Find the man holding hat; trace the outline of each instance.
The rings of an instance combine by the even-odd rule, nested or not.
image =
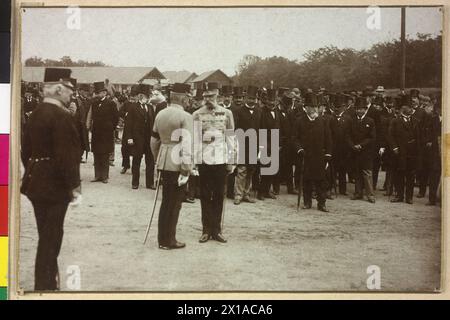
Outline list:
[[[366,193],[367,199],[370,203],[375,203],[375,198],[373,188],[372,167],[373,169],[373,159],[376,140],[376,134],[375,121],[371,118],[367,116],[368,110],[367,100],[363,97],[357,97],[355,105],[356,113],[356,117],[352,119],[349,126],[347,136],[347,142],[352,151],[355,180],[355,192],[351,199],[354,200],[363,199],[363,189]]]
[[[303,169],[304,209],[310,209],[312,206],[312,192],[314,187],[317,194],[318,210],[325,212],[330,212],[326,207],[326,186],[325,173],[331,159],[332,145],[330,131],[322,117],[319,117],[317,102],[317,97],[314,93],[308,92],[305,96],[304,107],[306,116],[298,118],[295,129],[296,131],[296,147],[297,153],[303,163]]]
[[[419,148],[421,144],[421,138],[419,124],[417,119],[413,117],[412,97],[408,95],[402,95],[399,100],[400,116],[392,120],[389,129],[389,135],[391,146],[396,163],[395,182],[395,188],[398,195],[390,202],[401,202],[405,201],[409,204],[413,204],[413,198],[414,180],[416,171],[419,166]]]
[[[217,83],[204,83],[204,106],[193,113],[195,142],[197,144],[195,160],[198,165],[200,185],[203,233],[199,241],[201,243],[207,242],[210,239],[225,243],[226,241],[222,234],[221,224],[222,220],[224,199],[225,183],[227,175],[234,171],[235,155],[235,147],[233,137],[229,133],[234,132],[234,119],[231,111],[222,107],[217,104],[218,87]]]
[[[154,189],[153,181],[154,161],[150,148],[150,143],[151,131],[153,127],[154,117],[153,108],[147,103],[150,96],[152,87],[147,84],[139,84],[137,90],[137,102],[130,105],[127,117],[127,124],[128,128],[124,137],[130,149],[132,156],[132,189],[138,189],[140,177],[140,167],[142,158],[145,156],[145,164],[146,188],[150,189]]]
[[[189,97],[190,85],[179,83],[175,83],[170,93],[170,105],[159,112],[155,119],[152,132],[151,143],[151,148],[153,156],[156,160],[156,168],[161,174],[163,190],[158,222],[158,241],[160,249],[167,250],[184,248],[185,244],[176,240],[176,228],[178,221],[179,215],[186,192],[186,184],[193,167],[192,150],[192,116],[184,110],[189,106]],[[179,135],[177,140],[172,137],[174,133]],[[179,159],[173,156],[179,154]],[[178,153],[174,151],[178,148]]]
[[[95,178],[90,182],[99,182],[108,183],[109,175],[109,168],[110,154],[114,152],[114,147],[115,141],[114,136],[114,132],[118,122],[118,111],[115,103],[108,98],[104,82],[94,82],[94,89],[96,95],[97,95],[91,105],[91,123],[88,123],[88,128],[90,128],[92,132],[92,138],[91,145],[94,156],[94,162]]]
[[[81,203],[81,196],[80,173],[79,169],[81,156],[79,136],[72,117],[67,108],[75,89],[74,80],[70,78],[71,70],[63,68],[46,68],[44,78],[44,100],[36,108],[25,127],[24,138],[22,146],[22,158],[27,161],[24,163],[25,171],[22,181],[21,192],[29,198],[33,206],[39,237],[35,265],[35,290],[59,290],[59,276],[57,260],[61,247],[63,236],[64,220],[69,203],[71,202],[75,205]]]

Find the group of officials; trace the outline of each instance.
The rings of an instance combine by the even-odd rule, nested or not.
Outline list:
[[[319,211],[328,212],[325,201],[339,195],[347,195],[347,182],[356,185],[351,200],[365,199],[374,204],[379,172],[383,168],[387,174],[382,189],[392,202],[412,203],[415,184],[419,186],[417,197],[424,197],[428,186],[428,205],[437,205],[441,173],[440,138],[441,129],[440,100],[439,96],[423,96],[417,89],[394,97],[385,96],[384,88],[332,93],[321,87],[318,91],[283,88],[234,87],[208,83],[193,91],[190,85],[175,83],[165,94],[149,85],[137,84],[124,94],[115,93],[107,82],[99,81],[92,86],[77,83],[71,76],[71,69],[46,68],[40,102],[33,100],[34,91],[25,89],[22,101],[22,159],[25,169],[21,190],[33,204],[39,235],[35,269],[35,290],[58,290],[58,272],[57,259],[62,242],[64,218],[70,201],[75,205],[81,201],[80,164],[91,150],[94,156],[94,182],[108,183],[110,166],[114,163],[114,149],[118,126],[122,127],[122,174],[132,167],[131,189],[139,189],[141,165],[145,161],[145,187],[152,190],[162,185],[162,198],[158,222],[158,248],[168,250],[186,247],[176,237],[176,228],[182,202],[194,202],[196,197],[200,198],[203,230],[199,242],[215,241],[227,242],[222,233],[224,197],[234,198],[234,205],[277,198],[281,185],[286,185],[288,194],[303,195],[303,209],[311,209],[314,197]],[[267,130],[267,141],[257,140],[257,161],[252,160],[250,137],[245,136],[243,145],[239,145],[236,138],[228,133],[237,130]],[[261,151],[271,159],[280,159],[275,174],[263,174],[263,168],[271,165],[259,161]],[[278,138],[277,144],[269,140],[274,137]],[[191,148],[197,142],[202,148]],[[277,152],[280,157],[270,157]]]

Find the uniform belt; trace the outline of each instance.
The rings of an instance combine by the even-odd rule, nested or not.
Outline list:
[[[49,157],[41,157],[39,158],[30,158],[31,161],[35,162],[44,161],[48,161],[52,159]]]

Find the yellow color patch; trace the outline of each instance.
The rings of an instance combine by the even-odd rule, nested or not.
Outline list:
[[[0,287],[6,287],[8,284],[8,237],[0,237]]]

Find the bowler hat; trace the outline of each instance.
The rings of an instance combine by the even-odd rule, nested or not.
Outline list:
[[[150,96],[152,88],[152,86],[148,84],[139,84],[138,87],[138,94],[143,94],[147,96]]]

